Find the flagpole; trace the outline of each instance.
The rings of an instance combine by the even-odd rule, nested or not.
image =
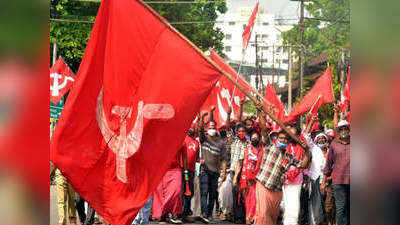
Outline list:
[[[195,50],[209,63],[222,74],[227,78],[240,90],[251,100],[265,113],[285,131],[292,138],[301,145],[304,149],[308,151],[308,145],[282,124],[272,113],[268,111],[266,107],[262,104],[253,96],[240,84],[228,73],[222,69],[212,60],[200,49],[193,43],[182,34],[178,31],[161,16],[152,8],[142,0],[136,0],[144,6],[155,16],[162,22],[170,29],[184,40]]]
[[[242,60],[240,62],[239,67],[237,73],[236,82],[238,82],[238,80],[240,73],[241,67],[245,57],[246,49],[243,49],[242,52]],[[234,95],[235,95],[236,87],[235,85],[234,87],[231,98],[231,103]]]
[[[319,95],[317,99],[313,104],[311,108],[308,113],[308,115],[313,111],[316,104],[321,97],[321,95]]]

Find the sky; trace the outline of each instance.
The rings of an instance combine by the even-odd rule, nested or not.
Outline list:
[[[283,18],[298,18],[299,16],[299,3],[298,1],[282,0],[259,0],[260,4],[260,7],[262,7],[270,13],[274,14],[278,14],[282,15]],[[226,0],[231,4],[228,4],[228,11],[232,10],[236,10],[239,7],[254,7],[254,4],[255,6],[257,0]]]

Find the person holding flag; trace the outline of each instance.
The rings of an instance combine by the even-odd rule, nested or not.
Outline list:
[[[195,139],[197,132],[195,123],[192,123],[191,127],[189,128],[188,133],[185,139],[183,144],[182,151],[186,156],[186,157],[182,157],[181,165],[182,171],[182,188],[183,210],[182,217],[183,221],[193,222],[187,217],[193,214],[191,208],[191,200],[194,195],[194,183],[195,169],[195,165],[199,160],[199,142]],[[183,161],[184,158],[188,160]],[[186,170],[182,168],[187,168]]]
[[[310,156],[308,150],[303,156],[301,160],[296,159],[293,155],[289,154],[287,150],[288,142],[288,134],[284,131],[279,131],[276,144],[273,143],[269,146],[264,148],[257,163],[256,170],[256,194],[257,204],[256,206],[255,225],[275,225],[279,214],[279,208],[282,198],[282,189],[285,179],[285,173],[291,165],[301,168],[305,168],[309,165]],[[262,129],[266,129],[265,125],[260,123]],[[262,131],[262,134],[265,135],[266,131]],[[264,138],[268,138],[266,135]]]
[[[204,125],[204,118],[207,114],[204,113],[200,118],[200,130],[201,156],[199,161],[201,165],[200,178],[201,204],[201,214],[200,218],[204,223],[208,223],[212,222],[212,215],[217,198],[218,178],[221,177],[223,181],[226,179],[227,159],[227,154],[224,139],[219,136],[216,129],[217,125],[213,118],[213,113],[216,107],[212,105],[209,115],[209,121]]]

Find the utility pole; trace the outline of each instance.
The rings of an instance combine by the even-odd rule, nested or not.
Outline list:
[[[272,86],[274,83],[275,78],[274,80],[275,77],[275,45],[273,44],[272,48],[273,46],[273,57],[272,72]]]
[[[54,65],[57,59],[57,45],[55,41],[53,44],[53,65]]]
[[[299,88],[299,95],[301,99],[303,96],[302,92],[303,86],[304,68],[304,46],[303,42],[304,30],[304,0],[300,0],[301,4],[300,20],[300,60],[299,58],[300,66],[300,76],[299,83],[300,81]]]
[[[261,94],[265,94],[264,91],[265,90],[263,80],[263,76],[262,72],[264,56],[263,58],[263,52],[261,52],[261,59],[259,64],[260,78],[261,88],[260,86],[261,90],[259,91]]]
[[[289,62],[288,69],[288,112],[290,112],[292,108],[292,75],[293,71],[292,64],[292,46],[289,46],[288,61]]]
[[[258,68],[258,36],[259,35],[255,34],[255,57],[256,55],[255,62],[255,70],[256,76],[255,81],[256,85],[255,89],[259,90],[259,85]]]

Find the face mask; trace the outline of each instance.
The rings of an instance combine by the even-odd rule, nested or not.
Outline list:
[[[189,130],[188,133],[189,136],[192,137],[194,136],[194,131],[193,130]]]
[[[277,141],[276,144],[278,148],[282,150],[286,149],[287,145],[287,144]]]
[[[327,143],[323,143],[321,144],[322,143],[317,143],[317,146],[320,148],[325,148],[327,145]]]
[[[251,144],[255,147],[257,147],[259,144],[259,140],[253,139],[255,140],[251,140]]]
[[[244,132],[238,132],[237,134],[240,139],[245,139],[246,137],[246,133]]]
[[[346,139],[350,138],[350,134],[347,132],[343,133],[340,134],[340,139]]]
[[[216,130],[214,129],[209,129],[208,131],[207,129],[207,134],[210,136],[215,136],[216,134]]]

